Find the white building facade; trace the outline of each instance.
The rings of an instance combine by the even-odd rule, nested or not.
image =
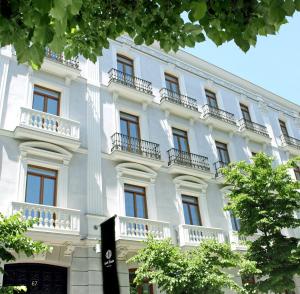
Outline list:
[[[286,100],[183,51],[167,54],[155,46],[137,46],[126,36],[110,42],[110,47],[95,64],[82,58],[70,61],[49,52],[40,71],[33,71],[26,65],[18,65],[13,51],[10,47],[2,48],[0,58],[0,211],[6,214],[22,211],[25,217],[39,217],[39,224],[28,233],[32,238],[43,241],[51,246],[51,252],[30,258],[21,255],[14,264],[5,265],[8,272],[29,282],[31,293],[102,293],[102,276],[100,255],[94,248],[100,241],[99,223],[116,214],[116,229],[119,278],[122,294],[130,293],[130,282],[134,275],[134,265],[127,265],[126,260],[135,254],[150,231],[158,239],[169,238],[183,248],[191,248],[198,245],[204,239],[213,238],[223,242],[230,242],[235,250],[246,250],[237,237],[238,222],[223,210],[227,188],[217,169],[231,162],[250,159],[253,154],[263,151],[275,158],[278,164],[300,154],[300,106]],[[155,286],[146,285],[137,293],[159,293]],[[295,180],[300,180],[300,169],[291,173]],[[9,283],[9,277],[1,277],[0,282]],[[300,294],[300,283],[297,279],[296,293]],[[287,234],[298,234],[295,229]]]

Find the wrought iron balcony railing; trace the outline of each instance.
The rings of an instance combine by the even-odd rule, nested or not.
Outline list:
[[[222,172],[221,174],[220,169],[225,167],[228,166],[229,162],[218,161],[214,163],[215,175],[216,178],[220,176],[222,176]]]
[[[48,48],[46,48],[45,53],[45,57],[50,59],[54,61],[65,65],[71,67],[75,69],[79,69],[79,64],[78,57],[70,59],[66,59],[64,56],[64,54],[58,54],[54,52]]]
[[[109,85],[113,82],[118,83],[137,90],[138,91],[148,94],[152,95],[152,83],[148,81],[141,79],[129,74],[123,72],[113,68],[108,72],[109,76]]]
[[[159,160],[161,159],[161,155],[159,146],[160,145],[155,143],[128,136],[120,133],[116,133],[111,137],[112,141],[112,147],[111,152],[118,150],[121,151],[125,151],[131,153],[137,154],[147,158]]]
[[[287,135],[283,135],[282,133],[281,138],[282,143],[285,147],[287,145],[295,147],[296,149],[300,149],[300,140],[289,136]]]
[[[177,104],[192,110],[197,111],[198,111],[198,109],[197,100],[181,94],[170,90],[166,88],[162,88],[160,91],[161,99],[160,101],[168,101],[172,103]]]
[[[233,125],[236,125],[236,121],[234,116],[235,115],[231,113],[215,107],[213,107],[211,106],[207,104],[202,107],[202,112],[204,120],[205,118],[210,116],[218,119],[224,121]]]
[[[169,159],[168,164],[169,166],[173,164],[176,164],[181,165],[187,167],[198,169],[208,172],[210,171],[210,167],[209,165],[208,158],[203,156],[191,153],[178,150],[179,149],[172,148],[167,151]]]
[[[249,120],[241,119],[238,122],[238,123],[240,127],[240,131],[247,129],[254,132],[258,134],[269,138],[269,134],[267,128],[264,126],[257,123],[255,123]]]

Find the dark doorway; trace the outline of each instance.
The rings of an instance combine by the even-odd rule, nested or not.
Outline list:
[[[67,268],[57,266],[42,264],[35,264],[28,263],[24,264],[8,264],[4,266],[3,286],[23,285],[27,287],[27,294],[67,294]]]

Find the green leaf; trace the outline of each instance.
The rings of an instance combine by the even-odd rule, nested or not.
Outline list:
[[[207,9],[207,5],[205,0],[200,0],[191,3],[192,11],[193,18],[196,20],[200,20],[201,19],[205,16]]]
[[[74,15],[78,14],[82,5],[82,0],[72,0],[72,1],[70,5],[71,9],[70,10],[71,14]]]
[[[300,0],[295,0],[295,7],[297,11],[300,11]]]
[[[61,0],[53,0],[53,7],[50,12],[50,13],[52,16],[54,18],[58,20],[63,20],[66,16],[66,11],[67,13],[66,6],[66,2]]]
[[[143,44],[144,40],[142,36],[141,35],[137,35],[134,39],[134,41],[136,45],[140,45]]]

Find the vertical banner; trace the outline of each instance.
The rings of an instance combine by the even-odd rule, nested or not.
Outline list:
[[[101,224],[101,249],[102,265],[103,287],[103,294],[120,294],[117,270],[116,245],[115,238],[115,216],[110,218]]]

